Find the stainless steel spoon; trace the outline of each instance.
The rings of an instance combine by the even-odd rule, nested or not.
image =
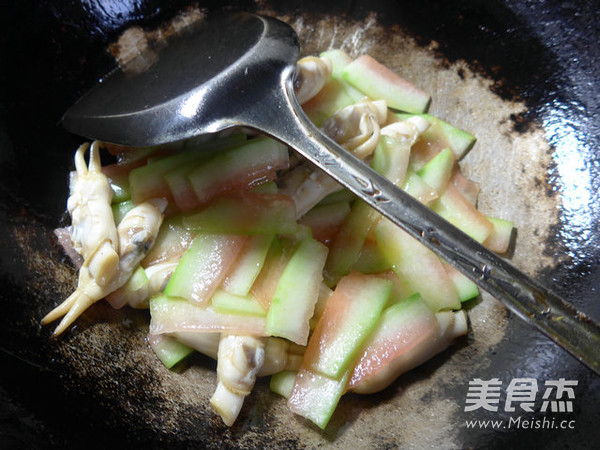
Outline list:
[[[64,126],[70,131],[91,138],[128,146],[147,146],[177,141],[201,134],[212,133],[238,126],[250,127],[272,136],[293,148],[373,207],[454,266],[499,300],[524,320],[533,325],[594,371],[600,375],[600,326],[557,296],[472,239],[395,186],[320,132],[304,114],[294,95],[293,82],[299,51],[298,37],[292,28],[277,19],[245,13],[227,13],[210,16],[192,33],[166,47],[160,54],[159,60],[143,73],[128,75],[120,71],[113,73],[73,105],[63,117]]]

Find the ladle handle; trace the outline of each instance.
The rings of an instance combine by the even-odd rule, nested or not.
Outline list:
[[[524,320],[531,324],[595,372],[600,374],[600,326],[561,298],[532,279],[474,240],[366,165],[321,132],[304,114],[294,95],[292,84],[289,80],[283,80],[285,96],[272,114],[255,117],[255,126],[290,146],[397,225],[475,282],[481,288],[500,300],[511,310]]]

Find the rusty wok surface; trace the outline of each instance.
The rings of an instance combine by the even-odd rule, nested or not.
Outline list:
[[[517,229],[516,244],[508,256],[515,265],[544,282],[593,318],[600,319],[600,239],[598,198],[600,189],[600,49],[600,14],[594,2],[574,1],[491,2],[281,1],[200,2],[174,1],[167,5],[153,0],[116,2],[74,0],[66,2],[15,2],[1,7],[0,62],[0,231],[3,239],[0,255],[0,448],[80,447],[105,448],[111,445],[158,448],[426,448],[566,447],[591,449],[597,435],[595,419],[600,401],[600,379],[541,335],[526,326],[486,293],[469,305],[470,334],[431,361],[405,375],[381,393],[369,396],[345,395],[324,432],[288,412],[283,399],[269,393],[268,380],[260,380],[233,428],[226,428],[207,405],[215,382],[214,362],[197,355],[171,373],[162,367],[146,344],[147,313],[133,310],[114,311],[104,303],[95,304],[64,337],[49,339],[51,329],[41,328],[39,319],[74,288],[76,273],[56,242],[51,230],[66,223],[65,211],[71,156],[81,139],[62,130],[59,121],[64,110],[102,75],[131,57],[129,44],[118,38],[136,26],[134,49],[154,40],[158,32],[169,33],[211,11],[231,7],[277,16],[294,27],[301,38],[303,55],[341,47],[353,56],[367,52],[433,94],[432,112],[477,135],[478,143],[460,164],[466,174],[483,185],[479,208],[490,214],[513,220]],[[496,380],[502,384],[497,411],[465,409],[470,380]],[[542,411],[547,387],[562,379],[577,385],[560,399],[573,411]],[[507,404],[510,383],[523,378],[538,386],[530,413],[517,401]],[[504,421],[498,429],[471,421]]]

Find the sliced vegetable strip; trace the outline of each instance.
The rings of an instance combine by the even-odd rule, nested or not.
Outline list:
[[[287,167],[289,162],[287,148],[275,140],[267,138],[256,138],[251,140],[246,144],[216,155],[192,171],[188,176],[200,204],[205,204],[222,193],[238,190],[248,189],[276,178],[276,171]]]
[[[207,333],[222,332],[260,336],[265,336],[265,321],[263,317],[255,316],[217,313],[211,305],[202,306],[196,305],[184,299],[162,295],[150,299],[150,311],[151,315],[150,334],[158,334],[188,332]]]
[[[269,335],[284,337],[298,344],[305,345],[308,339],[309,331],[309,321],[314,312],[314,308],[319,296],[319,288],[323,277],[322,273],[328,251],[327,247],[312,238],[302,240],[292,255],[283,272],[279,281],[267,315],[266,331]]]
[[[340,399],[345,391],[349,374],[349,370],[339,379],[333,379],[305,368],[301,368],[297,373],[292,390],[287,403],[290,409],[295,413],[310,420],[323,429],[326,427]]]
[[[305,365],[313,371],[337,380],[348,367],[361,345],[375,325],[391,293],[392,283],[388,280],[371,275],[366,275],[353,272],[340,281],[326,305],[322,315],[309,341],[305,355]]]
[[[197,304],[206,304],[236,262],[238,256],[248,237],[241,236],[209,234],[201,234],[197,235],[189,248],[182,257],[180,262],[166,287],[164,292],[167,296],[183,298]]]
[[[427,306],[416,297],[396,304],[385,311],[377,329],[368,340],[362,356],[352,373],[348,386],[355,393],[371,393],[380,391],[389,385],[401,374],[421,364],[445,349],[458,337],[467,333],[466,313],[462,311],[455,312],[445,311],[433,315]]]
[[[391,265],[406,290],[411,293],[420,293],[427,305],[434,311],[449,309],[460,309],[460,302],[455,288],[438,257],[430,250],[399,228],[386,219],[382,219],[375,230],[377,241],[382,252]]]
[[[254,235],[261,234],[290,234],[295,232],[297,228],[295,203],[291,198],[285,195],[275,193],[233,192],[219,197],[198,212],[183,218],[183,224],[189,229],[209,233]]]

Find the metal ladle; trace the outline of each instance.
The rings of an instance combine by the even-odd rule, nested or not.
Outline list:
[[[63,119],[64,126],[71,132],[107,142],[130,146],[148,146],[177,141],[202,134],[213,133],[237,126],[250,127],[276,138],[294,149],[400,227],[458,269],[524,320],[534,326],[594,371],[600,374],[600,326],[553,293],[478,243],[371,169],[318,130],[304,114],[294,95],[293,82],[299,51],[298,37],[291,27],[277,19],[246,13],[227,13],[209,16],[194,32],[162,49],[157,62],[144,72],[132,76],[117,70],[85,95],[68,110]]]

